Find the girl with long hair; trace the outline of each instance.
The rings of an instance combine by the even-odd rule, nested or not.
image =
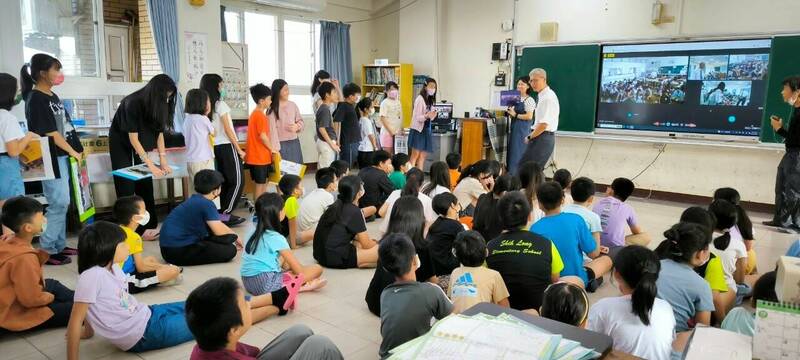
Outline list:
[[[274,125],[276,132],[269,134],[275,144],[275,140],[279,141],[277,148],[280,152],[281,158],[295,163],[302,164],[303,160],[302,152],[298,134],[302,132],[304,128],[304,123],[298,107],[293,101],[289,100],[289,87],[286,81],[282,79],[277,79],[273,81],[271,88],[272,92],[272,101],[269,109],[266,113],[272,126]]]
[[[423,87],[415,100],[412,117],[411,128],[408,137],[408,146],[411,152],[410,157],[411,165],[418,168],[423,168],[427,155],[433,151],[433,145],[431,121],[436,118],[437,112],[431,108],[436,103],[437,83],[433,78],[427,78]]]

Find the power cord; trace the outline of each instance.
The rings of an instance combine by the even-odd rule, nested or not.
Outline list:
[[[664,148],[660,149],[658,153],[652,161],[643,169],[636,175],[632,178],[629,180],[633,181],[641,175],[647,170],[653,166],[656,161],[657,161],[661,154],[665,152],[667,146],[668,145],[664,144]]]
[[[591,152],[592,146],[593,148],[594,138],[592,138],[590,144],[590,146],[588,148],[585,156],[582,163],[575,176],[577,179],[581,173],[581,172],[585,165]]]

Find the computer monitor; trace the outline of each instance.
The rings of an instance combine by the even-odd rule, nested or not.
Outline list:
[[[431,106],[431,110],[437,112],[437,115],[433,122],[436,123],[448,124],[452,122],[453,116],[453,103],[436,103]]]

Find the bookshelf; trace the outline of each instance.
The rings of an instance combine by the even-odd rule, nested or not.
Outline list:
[[[376,97],[382,98],[380,94],[384,93],[383,97],[385,97],[384,88],[386,82],[391,81],[395,81],[399,86],[399,98],[402,106],[403,120],[403,127],[410,127],[411,117],[415,95],[413,91],[413,64],[389,64],[387,65],[362,65],[362,83],[361,85],[363,96],[370,96],[374,93]],[[380,106],[380,102],[375,102],[376,109]]]

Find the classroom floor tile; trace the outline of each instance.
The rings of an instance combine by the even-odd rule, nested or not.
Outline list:
[[[318,292],[301,294],[298,300],[297,310],[283,317],[273,317],[253,326],[242,341],[262,347],[287,328],[295,324],[305,324],[318,333],[329,337],[340,349],[347,359],[376,359],[380,342],[380,320],[369,312],[364,301],[364,296],[373,272],[372,270],[338,270],[326,269],[324,275],[330,283]],[[65,329],[54,329],[18,335],[0,335],[0,347],[3,359],[63,359],[66,355]],[[239,279],[239,257],[230,263],[185,267],[182,284],[152,290],[135,296],[141,303],[152,304],[185,300],[190,291],[207,279],[218,276],[226,276]],[[677,221],[681,213],[689,204],[633,198],[629,202],[635,208],[640,224],[654,239],[649,248],[655,248],[663,237],[661,233]],[[123,353],[104,340],[97,337],[81,342],[81,359],[187,359],[194,344],[188,343],[176,347],[138,354]],[[798,236],[781,233],[759,224],[770,216],[762,213],[751,213],[756,233],[756,246],[759,266],[762,272],[773,268],[776,260]],[[55,278],[74,290],[77,278],[77,261],[73,257],[73,263],[65,266],[45,266],[45,278]],[[607,279],[598,291],[589,296],[592,303],[603,297],[619,295],[616,287]],[[297,257],[304,263],[313,263],[312,246],[305,246],[295,251]],[[144,254],[161,259],[157,242],[145,242]],[[249,221],[235,229],[240,236],[247,237],[252,230],[252,225]],[[376,236],[380,220],[367,224],[368,231],[371,235]],[[304,182],[305,189],[316,188],[312,176],[306,176]],[[73,234],[68,241],[69,246],[76,246],[77,240]],[[237,215],[248,217],[245,210],[238,210]]]

